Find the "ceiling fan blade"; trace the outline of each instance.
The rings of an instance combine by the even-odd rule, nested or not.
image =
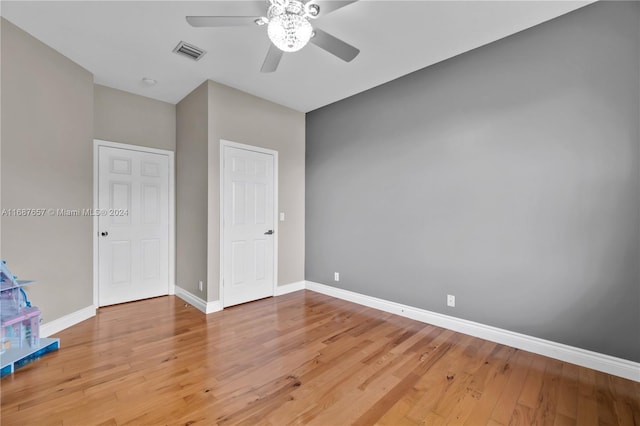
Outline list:
[[[270,46],[261,69],[260,71],[263,73],[269,73],[274,72],[277,68],[282,57],[284,52],[276,47],[276,46],[270,43]]]
[[[351,61],[359,54],[360,50],[354,47],[330,34],[320,29],[316,28],[314,30],[315,35],[311,38],[310,42],[332,54],[347,62]]]
[[[189,24],[194,27],[222,27],[245,26],[255,25],[255,20],[259,17],[255,16],[187,16],[186,19]]]
[[[339,1],[335,0],[330,0],[326,1],[319,1],[318,4],[320,7],[320,16],[323,16],[348,5],[354,3],[359,0],[343,0]]]

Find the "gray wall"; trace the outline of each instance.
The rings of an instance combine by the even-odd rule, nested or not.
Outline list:
[[[208,86],[206,81],[177,104],[176,109],[176,240],[176,284],[193,294],[207,301],[207,187],[208,165],[207,160],[208,144]],[[198,288],[198,281],[203,281],[204,287],[201,293]]]
[[[292,283],[304,280],[304,261],[305,179],[305,118],[304,114],[215,82],[209,80],[209,222],[208,233],[209,301],[219,300],[220,249],[219,236],[220,186],[220,178],[219,156],[221,139],[271,149],[278,151],[279,165],[279,174],[278,201],[279,211],[285,213],[285,221],[278,224],[278,285]]]
[[[307,118],[306,279],[635,361],[640,361],[640,185],[639,156],[640,4],[633,2],[596,4],[308,114]],[[446,294],[456,295],[456,308],[446,308]],[[341,282],[333,282],[333,271],[341,272]]]
[[[2,19],[1,29],[2,141],[1,175],[2,208],[46,208],[79,209],[92,208],[93,75],[7,21]],[[27,288],[33,303],[41,308],[44,322],[48,322],[93,304],[92,263],[92,217],[14,217],[2,216],[2,257],[7,260],[10,269],[22,279],[33,279],[39,282]]]
[[[148,98],[123,91],[99,85],[94,85],[94,138],[99,139],[173,151],[176,145],[176,105]]]

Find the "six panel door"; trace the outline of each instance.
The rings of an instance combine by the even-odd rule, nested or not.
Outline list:
[[[167,155],[101,146],[99,150],[98,191],[98,242],[98,298],[100,306],[108,305],[169,294],[169,160]]]
[[[265,153],[225,146],[223,152],[223,306],[230,306],[274,295],[274,155]]]

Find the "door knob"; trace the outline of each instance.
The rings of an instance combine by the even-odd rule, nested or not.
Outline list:
[[[104,236],[108,236],[108,232],[107,231],[103,231],[102,233],[101,231],[101,236],[106,237]]]
[[[270,235],[274,234],[274,231],[272,230],[268,230],[268,231],[263,234],[266,235]]]

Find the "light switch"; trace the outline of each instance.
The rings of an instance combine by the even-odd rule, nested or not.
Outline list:
[[[284,212],[280,212],[280,216],[279,219],[282,223],[285,219],[285,214]]]

